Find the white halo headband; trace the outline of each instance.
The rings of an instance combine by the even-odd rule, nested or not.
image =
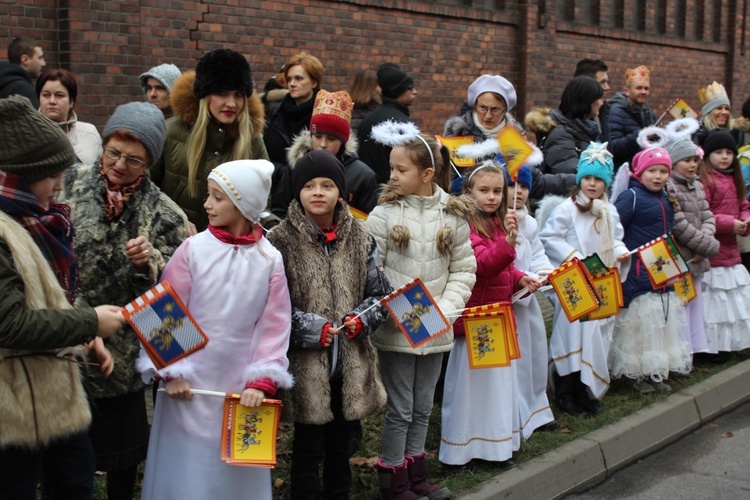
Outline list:
[[[654,147],[664,148],[669,141],[669,136],[666,130],[660,127],[654,126],[649,126],[640,131],[637,137],[637,144],[643,149]],[[650,138],[654,136],[657,138],[653,142]]]
[[[414,124],[410,122],[397,122],[389,120],[372,127],[370,138],[381,144],[392,147],[401,146],[415,139],[419,139],[424,144],[428,151],[431,159],[432,168],[435,169],[435,161],[433,153],[430,147],[426,141],[421,135],[419,128]]]
[[[668,124],[665,129],[672,141],[675,142],[684,138],[690,138],[699,128],[699,122],[693,118],[687,117],[682,119],[673,121]]]
[[[470,172],[468,176],[465,181],[465,183],[467,186],[470,184],[471,180],[475,174],[479,171],[483,169],[490,168],[494,168],[499,169],[504,178],[503,170],[502,167],[498,165],[495,161],[491,160],[487,160]]]

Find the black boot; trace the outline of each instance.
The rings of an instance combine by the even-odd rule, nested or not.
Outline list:
[[[587,386],[578,377],[575,381],[574,394],[575,399],[579,407],[580,407],[586,412],[592,415],[600,414],[603,410],[601,403],[590,395]]]
[[[558,383],[556,386],[556,404],[559,410],[572,416],[580,416],[585,413],[577,403],[574,396],[574,386],[576,379],[578,379],[579,372],[575,373],[563,376],[559,376]]]

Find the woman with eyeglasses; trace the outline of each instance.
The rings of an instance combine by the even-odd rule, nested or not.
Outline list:
[[[166,134],[166,127],[162,112],[150,103],[135,102],[118,106],[103,130],[103,152],[98,163],[78,166],[66,171],[59,199],[71,207],[71,218],[76,231],[74,245],[80,268],[80,296],[90,305],[110,304],[124,306],[156,284],[167,261],[187,235],[187,219],[182,210],[149,179],[149,167],[161,156]],[[145,459],[149,434],[144,392],[145,386],[135,365],[139,352],[139,341],[128,325],[123,334],[104,340],[116,363],[109,379],[90,369],[85,380],[91,398],[93,420],[90,432],[99,470],[107,472],[108,499],[132,499],[138,464]]]
[[[546,136],[543,147],[544,162],[541,168],[544,173],[559,174],[576,174],[581,153],[587,148],[592,141],[599,141],[601,133],[597,118],[600,109],[604,102],[603,96],[604,92],[598,81],[586,76],[578,76],[569,82],[563,91],[559,108],[552,111],[550,115],[553,127]]]

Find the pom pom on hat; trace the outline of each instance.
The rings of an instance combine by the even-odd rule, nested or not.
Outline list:
[[[118,130],[125,131],[131,134],[145,146],[151,157],[151,163],[158,161],[161,157],[166,136],[166,124],[162,112],[154,104],[143,102],[132,102],[118,106],[104,127],[102,136],[105,143],[107,138]]]
[[[2,140],[0,147],[0,170],[23,177],[29,183],[56,175],[76,163],[76,156],[68,137],[57,124],[33,108],[27,98],[16,95],[0,100],[0,136]]]
[[[317,94],[310,123],[310,130],[311,134],[323,134],[332,135],[338,138],[344,145],[349,140],[350,134],[350,123],[353,107],[353,102],[347,91],[331,92],[320,90]]]
[[[736,156],[738,153],[738,147],[736,142],[730,133],[730,132],[722,128],[718,128],[710,131],[706,135],[703,140],[702,147],[707,158],[715,150],[724,148],[732,150]]]
[[[299,195],[305,184],[312,179],[320,177],[329,178],[335,183],[339,190],[339,197],[345,197],[345,180],[343,164],[330,152],[322,150],[316,150],[309,153],[298,160],[293,168],[291,176],[292,191],[295,199],[301,203]]]
[[[246,58],[240,53],[230,49],[218,49],[205,53],[198,61],[196,67],[196,77],[194,85],[194,92],[197,98],[201,99],[208,95],[225,91],[242,91],[247,97],[253,93],[253,84],[250,66]]]
[[[607,188],[611,185],[614,167],[612,154],[607,149],[607,143],[591,142],[587,148],[582,153],[580,157],[577,169],[576,183],[579,184],[584,177],[589,176],[594,176],[604,181]]]
[[[528,166],[524,166],[519,169],[518,174],[518,178],[517,183],[525,187],[530,190],[532,186],[532,174],[530,169]],[[504,169],[506,181],[509,186],[514,186],[515,182],[511,179],[507,169]]]
[[[213,180],[220,186],[244,217],[253,223],[257,223],[266,207],[271,186],[271,180],[274,169],[273,164],[266,160],[236,160],[219,165],[209,174],[208,179]]]
[[[139,82],[145,94],[148,78],[153,78],[159,81],[166,89],[169,93],[171,91],[174,81],[182,74],[178,67],[173,64],[162,64],[152,68],[139,76]]]
[[[633,173],[636,177],[641,177],[641,176],[645,170],[656,165],[665,165],[671,173],[673,161],[667,151],[660,147],[652,147],[638,152],[633,158],[631,165]]]
[[[511,82],[499,75],[482,75],[471,84],[468,89],[468,104],[473,108],[478,97],[483,93],[490,92],[500,95],[505,100],[507,107],[507,111],[511,110],[515,107],[517,100],[516,92]]]
[[[389,98],[396,99],[407,90],[414,87],[414,79],[406,72],[400,69],[400,67],[391,63],[386,63],[381,65],[377,72],[377,78],[378,84],[381,88],[382,95]]]

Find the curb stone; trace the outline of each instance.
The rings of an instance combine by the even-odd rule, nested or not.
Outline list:
[[[746,360],[699,383],[687,388],[618,421],[591,432],[580,438],[522,464],[479,485],[476,490],[460,496],[464,500],[515,499],[531,500],[557,499],[600,483],[612,474],[643,457],[669,445],[714,418],[730,411],[750,399],[750,360]]]

